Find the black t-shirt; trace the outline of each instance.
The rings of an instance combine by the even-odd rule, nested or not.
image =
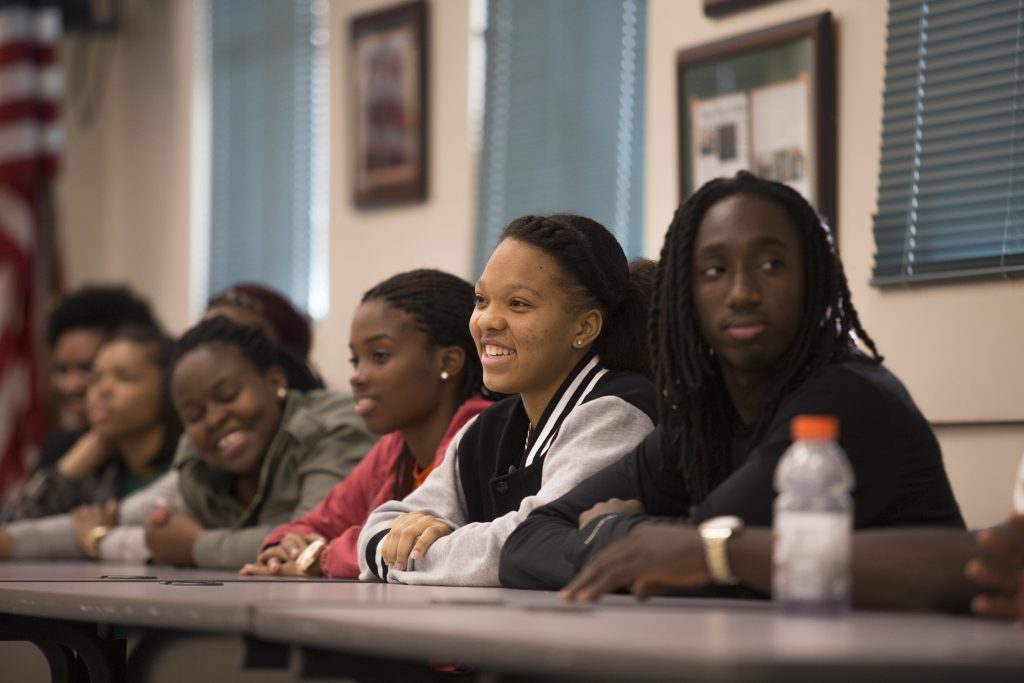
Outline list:
[[[841,443],[857,477],[853,493],[855,528],[926,525],[965,527],[943,465],[939,446],[932,430],[900,381],[884,367],[860,356],[825,365],[784,399],[758,443],[749,443],[749,432],[738,431],[733,444],[733,473],[698,504],[693,506],[678,467],[679,454],[663,452],[659,430],[655,430],[634,452],[586,480],[563,497],[538,509],[509,537],[502,551],[500,579],[508,587],[558,589],[565,585],[591,556],[652,517],[668,517],[677,522],[694,524],[725,513],[741,517],[748,526],[771,526],[774,496],[773,477],[778,460],[790,444],[789,424],[799,414],[826,414],[838,417]],[[583,530],[577,530],[578,516],[595,504],[613,498],[640,500],[647,515],[608,515],[594,520]]]

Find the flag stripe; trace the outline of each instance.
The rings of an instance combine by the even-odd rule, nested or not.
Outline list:
[[[47,214],[40,202],[51,193],[43,192],[57,170],[57,157],[62,139],[58,107],[63,86],[58,62],[57,45],[60,35],[60,14],[56,0],[0,0],[0,494],[24,474],[27,451],[40,443],[45,420],[40,377],[38,311],[43,292],[39,275],[51,269],[43,259],[49,256],[40,246],[53,243],[39,217]]]
[[[41,68],[34,64],[19,63],[7,65],[0,69],[0,101],[13,101],[36,98],[46,100],[57,101],[62,91],[61,73],[57,65],[50,65]]]

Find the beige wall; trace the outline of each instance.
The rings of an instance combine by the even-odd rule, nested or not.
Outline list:
[[[64,110],[66,145],[59,193],[64,264],[70,285],[100,281],[126,281],[153,301],[161,317],[172,330],[181,330],[189,319],[189,149],[192,94],[193,0],[146,2],[132,0],[124,4],[126,30],[114,38],[96,40],[94,47],[106,55],[108,67],[98,119],[92,123],[82,121],[75,109]],[[76,38],[65,43],[65,56],[75,55]]]
[[[870,228],[876,193],[884,64],[886,4],[883,0],[784,0],[717,21],[703,17],[700,0],[648,0],[645,228],[647,254],[655,255],[677,201],[675,55],[680,49],[829,10],[835,18],[838,83],[838,170],[840,242],[855,302],[867,329],[938,429],[953,482],[971,525],[989,523],[1005,515],[1014,463],[1024,447],[1024,367],[1015,353],[1024,338],[1024,281],[952,285],[884,292],[868,286],[874,247]],[[193,314],[189,257],[190,149],[195,8],[197,0],[128,0],[126,28],[112,43],[113,67],[99,123],[88,130],[70,121],[62,193],[65,259],[71,282],[124,279],[153,299],[171,329],[182,330]],[[315,357],[331,382],[345,386],[348,321],[360,293],[383,277],[403,269],[429,265],[469,276],[475,187],[467,105],[468,0],[432,1],[429,201],[397,210],[357,211],[351,206],[345,32],[351,16],[395,3],[388,0],[336,0],[331,3],[331,153],[330,312],[318,324]],[[1010,425],[946,426],[942,423],[1000,421]]]
[[[348,382],[347,347],[349,320],[362,292],[381,280],[401,270],[425,266],[443,269],[464,277],[470,277],[475,187],[468,115],[468,94],[469,4],[464,0],[430,3],[429,147],[428,201],[400,209],[367,211],[356,210],[352,204],[350,159],[347,152],[352,131],[350,113],[345,105],[351,85],[345,65],[346,36],[338,28],[347,29],[350,19],[369,10],[397,4],[380,0],[348,0],[332,3],[331,26],[332,109],[333,113],[331,169],[331,310],[318,328],[317,357],[328,378]]]

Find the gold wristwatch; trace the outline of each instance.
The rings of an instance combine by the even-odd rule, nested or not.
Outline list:
[[[741,533],[744,527],[743,520],[736,516],[718,516],[705,521],[697,527],[702,540],[708,572],[713,583],[725,585],[734,585],[741,582],[731,571],[728,559],[727,548],[728,539]]]
[[[100,555],[100,545],[110,531],[111,527],[107,525],[99,525],[91,528],[88,532],[86,538],[86,554],[93,559],[99,559]]]

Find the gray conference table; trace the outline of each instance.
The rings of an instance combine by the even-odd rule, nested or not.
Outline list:
[[[618,601],[581,608],[560,606],[553,595],[507,592],[493,604],[437,604],[428,608],[395,604],[381,611],[356,605],[268,605],[257,611],[254,631],[260,638],[327,649],[343,649],[385,657],[450,660],[486,670],[557,679],[681,681],[964,681],[1024,681],[1024,629],[1000,622],[964,617],[857,612],[836,620],[780,617],[767,604],[685,599],[626,607]]]
[[[548,679],[603,680],[789,681],[812,680],[946,680],[1024,681],[1024,629],[1001,622],[937,615],[856,613],[834,620],[794,619],[776,615],[768,604],[748,601],[662,598],[640,605],[627,596],[609,596],[596,606],[564,606],[553,593],[483,588],[418,587],[353,582],[239,579],[235,573],[87,563],[32,565],[0,564],[0,609],[10,640],[24,627],[36,635],[72,623],[63,648],[88,648],[75,624],[125,625],[197,633],[236,634],[262,646],[276,643],[300,671],[317,675],[389,670],[399,679],[430,671],[427,662],[451,661],[500,676]],[[99,666],[116,667],[119,651],[103,651],[99,644]],[[157,578],[98,579],[102,576]]]

